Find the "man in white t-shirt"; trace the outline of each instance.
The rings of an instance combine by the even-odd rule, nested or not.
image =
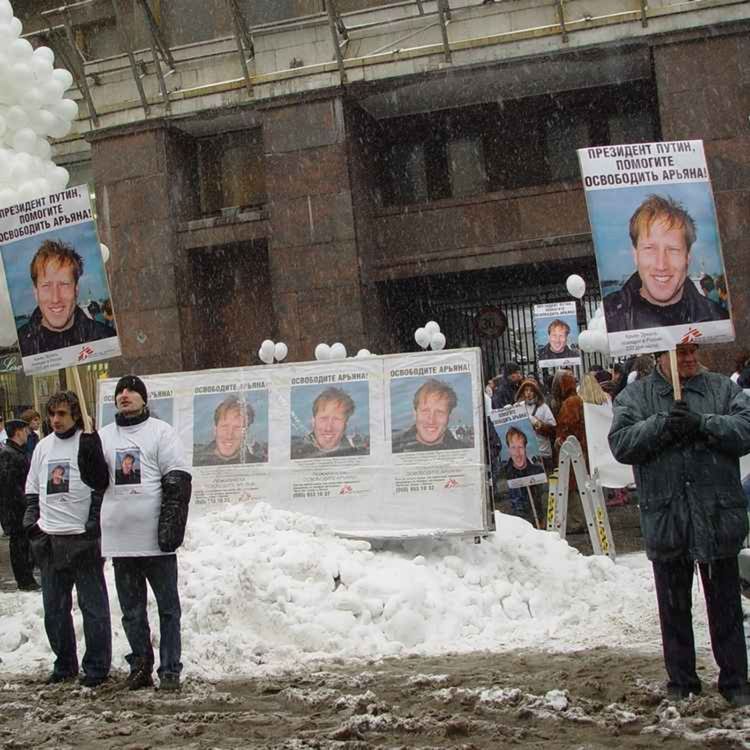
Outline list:
[[[79,466],[79,454],[83,423],[79,401],[75,393],[67,391],[53,394],[46,407],[53,432],[38,443],[32,458],[25,489],[27,506],[22,525],[29,538],[33,554],[40,568],[45,627],[51,648],[56,657],[52,672],[46,680],[50,685],[75,679],[79,670],[72,610],[72,593],[74,586],[82,615],[86,649],[81,665],[85,674],[78,680],[84,687],[95,688],[108,678],[111,662],[111,626],[108,594],[103,571],[104,562],[100,549],[99,515],[101,504],[101,479],[84,481]],[[52,478],[62,473],[64,481],[55,483]]]
[[[115,391],[116,418],[98,433],[84,434],[86,459],[82,463],[82,472],[94,476],[104,468],[108,483],[102,507],[102,552],[113,560],[118,597],[123,615],[122,621],[131,652],[126,658],[130,666],[128,686],[132,690],[153,686],[154,657],[147,613],[147,584],[151,587],[157,603],[160,625],[160,661],[158,672],[161,690],[179,690],[182,667],[180,621],[181,617],[176,550],[183,541],[191,491],[190,470],[176,431],[167,423],[150,416],[147,404],[148,396],[145,384],[136,376],[130,375],[119,379]],[[131,466],[138,468],[137,481],[125,480]]]

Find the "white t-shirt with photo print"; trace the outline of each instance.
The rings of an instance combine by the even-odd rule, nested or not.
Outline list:
[[[89,513],[91,500],[91,489],[81,481],[78,465],[78,453],[81,430],[77,430],[73,436],[64,439],[57,437],[54,433],[42,439],[35,448],[26,482],[26,494],[38,494],[40,511],[39,528],[46,533],[56,535],[83,534]],[[55,474],[57,479],[63,479],[62,483],[58,484],[52,479]],[[61,477],[58,467],[62,467],[66,470]],[[55,491],[59,485],[60,491]]]
[[[105,458],[109,467],[110,483],[103,500],[101,517],[102,535],[102,554],[107,557],[140,557],[166,554],[158,548],[158,523],[162,496],[161,481],[163,476],[174,470],[191,472],[176,431],[165,421],[150,417],[141,423],[130,426],[118,426],[115,421],[103,427],[99,433]],[[123,462],[126,456],[132,457],[132,472],[123,472]]]

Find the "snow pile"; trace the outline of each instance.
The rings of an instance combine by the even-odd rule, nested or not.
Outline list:
[[[389,550],[373,551],[367,542],[337,538],[322,521],[262,505],[240,504],[193,514],[180,560],[183,646],[186,674],[209,678],[270,673],[320,659],[375,658],[411,654],[429,655],[487,649],[498,651],[528,647],[561,651],[602,645],[659,648],[659,631],[650,571],[616,565],[606,558],[582,556],[554,534],[537,531],[520,519],[497,515],[498,531],[478,545],[464,539],[411,541],[392,545]],[[0,598],[0,653],[3,671],[19,672],[50,667],[51,657],[43,626],[41,596],[11,592]],[[111,566],[107,565],[114,634],[114,667],[124,668],[123,656],[129,650],[122,631]],[[152,630],[158,640],[158,617],[150,598]],[[77,630],[82,644],[81,618],[76,610]]]

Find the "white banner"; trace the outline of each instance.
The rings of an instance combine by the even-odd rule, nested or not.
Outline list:
[[[340,533],[371,537],[396,537],[443,533],[467,533],[487,530],[492,522],[485,479],[481,362],[478,348],[431,353],[145,376],[151,414],[175,426],[193,466],[194,499],[198,504],[256,501],[326,519]],[[113,420],[116,378],[99,382],[98,423],[102,426]]]

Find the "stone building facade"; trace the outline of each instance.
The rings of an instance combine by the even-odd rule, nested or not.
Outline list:
[[[229,15],[190,23],[165,0],[157,5],[162,33],[173,47],[174,73],[164,78],[165,97],[151,49],[137,50],[148,115],[123,54],[85,62],[98,122],[95,126],[83,97],[77,131],[56,146],[60,162],[91,168],[102,240],[111,247],[110,278],[124,356],[110,363],[110,371],[152,373],[258,363],[256,351],[264,337],[287,342],[291,360],[311,360],[316,343],[342,341],[352,353],[363,346],[383,354],[413,348],[412,331],[434,315],[445,325],[449,346],[482,345],[488,371],[511,357],[533,367],[529,314],[530,302],[563,300],[565,275],[577,271],[589,279],[592,292],[579,313],[583,326],[596,301],[594,257],[584,198],[573,151],[581,146],[651,140],[704,139],[714,188],[737,331],[737,346],[712,347],[708,359],[727,371],[735,348],[750,343],[750,266],[746,239],[750,213],[750,5],[729,0],[643,3],[619,0],[596,3],[600,16],[592,18],[580,2],[509,0],[485,5],[475,0],[452,0],[443,16],[437,2],[339,2],[331,17],[320,2],[289,3],[285,18],[255,16],[248,22],[254,49],[244,78]],[[509,331],[494,340],[480,337],[475,320],[487,306],[505,311]],[[130,28],[134,40],[146,33],[141,23]],[[332,42],[334,35],[344,54],[339,65]]]

